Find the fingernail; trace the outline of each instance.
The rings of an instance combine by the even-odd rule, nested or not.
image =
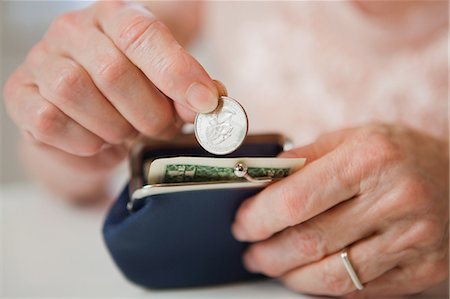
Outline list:
[[[259,270],[253,259],[252,259],[250,254],[248,252],[244,254],[243,259],[244,267],[250,272],[254,273],[259,271]]]
[[[194,83],[187,89],[187,102],[198,112],[204,113],[208,113],[212,111],[217,107],[218,103],[218,97],[217,92],[215,93],[208,88],[204,85],[199,83]]]
[[[245,231],[239,226],[237,224],[233,224],[231,228],[232,233],[236,240],[241,241],[245,241],[247,237]]]

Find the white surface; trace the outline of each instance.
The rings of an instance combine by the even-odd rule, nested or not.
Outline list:
[[[101,235],[101,226],[107,208],[94,210],[73,207],[46,194],[32,185],[24,184],[1,186],[1,245],[0,250],[2,261],[1,269],[3,278],[1,294],[5,297],[109,297],[188,298],[244,297],[249,298],[309,298],[289,291],[274,281],[235,284],[224,286],[171,291],[151,291],[140,288],[126,281],[115,266],[106,250]],[[446,285],[442,285],[439,290],[432,290],[421,296],[437,298],[436,292],[442,292]]]

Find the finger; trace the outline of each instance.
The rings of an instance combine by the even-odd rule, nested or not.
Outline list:
[[[55,51],[61,51],[63,55],[68,55],[81,64],[101,92],[121,114],[126,119],[140,132],[145,135],[154,137],[168,135],[167,132],[174,132],[180,129],[175,121],[173,105],[170,100],[155,87],[136,66],[132,64],[126,56],[99,30],[88,27],[85,32],[77,31],[72,34],[78,37],[77,44],[68,40]]]
[[[448,260],[442,260],[435,264],[425,263],[421,262],[415,265],[404,267],[396,267],[376,279],[365,284],[364,289],[360,291],[355,291],[350,293],[345,297],[350,298],[379,298],[396,297],[417,294],[444,280],[448,279]],[[448,298],[448,280],[447,285],[443,285],[444,288],[435,296],[429,296],[434,298],[443,297]]]
[[[280,158],[296,158],[300,157],[306,159],[306,163],[309,163],[314,161],[321,157],[328,152],[323,150],[316,145],[316,143],[312,143],[307,145],[295,148],[294,149],[282,152],[277,156]]]
[[[43,58],[41,65],[37,65],[33,70],[35,80],[43,97],[49,100],[65,114],[87,129],[111,144],[122,144],[126,139],[134,137],[137,132],[98,90],[84,69],[73,60],[66,58],[51,55],[51,60]]]
[[[407,275],[403,269],[397,267],[392,269],[383,275],[365,285],[363,290],[358,290],[351,292],[345,298],[390,298],[399,296],[403,296],[416,293],[420,291],[417,287],[417,284],[414,284],[409,280],[404,281]]]
[[[96,154],[88,157],[82,157],[70,154],[66,152],[38,141],[32,136],[25,132],[24,137],[28,142],[33,142],[35,151],[50,153],[52,160],[59,164],[67,166],[63,169],[67,169],[71,172],[65,175],[65,177],[70,176],[79,176],[79,179],[86,178],[86,174],[89,173],[89,179],[96,176],[99,177],[107,175],[115,167],[126,157],[128,151],[124,145],[118,145],[106,147]],[[47,172],[44,174],[40,174],[42,175],[51,174],[51,172]]]
[[[314,263],[295,269],[281,277],[281,281],[293,290],[306,293],[319,295],[342,296],[357,290],[345,268],[339,252],[322,259],[318,262]],[[389,244],[384,235],[377,235],[360,241],[351,246],[348,251],[350,261],[362,285],[379,277],[388,271],[396,267],[401,257],[397,254],[392,254],[385,251]]]
[[[293,269],[319,260],[349,245],[374,233],[375,225],[379,215],[371,210],[372,201],[356,198],[339,205],[301,224],[288,228],[266,240],[251,245],[244,256],[244,263],[249,271],[262,273],[269,276],[276,277],[281,275]],[[360,223],[356,227],[354,223]],[[351,219],[353,221],[345,221]]]
[[[318,159],[337,148],[341,144],[343,143],[345,139],[353,133],[356,129],[351,128],[347,129],[344,129],[322,135],[313,143],[305,146],[300,147],[287,151],[281,153],[278,157],[289,158],[295,158],[299,157],[306,158],[306,163],[309,163]]]
[[[193,123],[195,119],[196,115],[196,113],[190,109],[178,103],[175,103],[174,106],[177,113],[180,117],[180,118],[186,122]]]
[[[355,154],[348,154],[355,149],[343,146],[309,164],[301,170],[276,183],[270,185],[260,193],[244,202],[238,210],[232,229],[234,235],[238,240],[253,241],[263,240],[287,227],[301,223],[358,194],[361,182],[363,167],[352,160]]]
[[[210,77],[197,61],[179,45],[166,26],[152,15],[149,11],[125,4],[115,3],[99,3],[97,15],[100,28],[111,38],[114,43],[163,93],[175,101],[198,112],[210,112],[216,108],[218,101],[218,91]]]
[[[195,119],[196,113],[190,109],[178,103],[175,103],[175,109],[180,117],[185,121],[188,122],[193,123]],[[213,80],[213,81],[217,88],[220,97],[221,96],[227,96],[227,91],[223,83],[217,80]]]
[[[54,105],[45,99],[39,94],[37,86],[30,84],[25,84],[19,80],[15,81],[13,76],[5,88],[5,100],[9,112],[14,121],[24,130],[30,133],[36,139],[48,145],[50,145],[72,154],[82,156],[90,156],[100,151],[105,142],[98,136],[87,130],[64,114]]]
[[[105,183],[111,172],[127,155],[127,151],[123,145],[114,145],[104,149],[96,155],[85,157],[79,157],[60,150],[54,147],[46,145],[40,142],[36,142],[34,138],[30,137],[25,132],[26,143],[33,143],[20,148],[25,163],[27,163],[31,166],[29,170],[32,174],[39,175],[44,186],[56,194],[65,194],[64,198],[69,199],[71,204],[92,206],[93,205],[106,204],[112,194],[107,190]],[[33,167],[32,158],[39,155],[43,160],[47,159],[45,171],[38,167]],[[83,191],[78,188],[79,184],[84,186]],[[66,184],[69,182],[76,182],[76,184]],[[58,176],[51,175],[58,172]]]

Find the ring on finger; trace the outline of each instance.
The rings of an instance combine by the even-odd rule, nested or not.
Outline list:
[[[350,261],[348,253],[348,248],[344,248],[341,252],[340,255],[346,270],[350,277],[353,283],[358,290],[363,290],[364,288]]]

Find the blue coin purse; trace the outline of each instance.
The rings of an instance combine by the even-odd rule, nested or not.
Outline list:
[[[113,259],[121,271],[130,281],[147,288],[172,288],[202,286],[262,278],[264,276],[246,272],[240,257],[248,244],[234,240],[230,230],[236,210],[244,200],[260,191],[262,187],[193,190],[150,195],[133,198],[133,194],[145,190],[147,165],[155,158],[183,156],[213,156],[197,145],[194,135],[184,135],[171,142],[144,140],[140,142],[131,150],[131,180],[108,212],[103,228],[103,234],[106,245]],[[233,153],[223,157],[272,157],[278,155],[286,144],[285,138],[276,134],[250,135],[239,149]]]

